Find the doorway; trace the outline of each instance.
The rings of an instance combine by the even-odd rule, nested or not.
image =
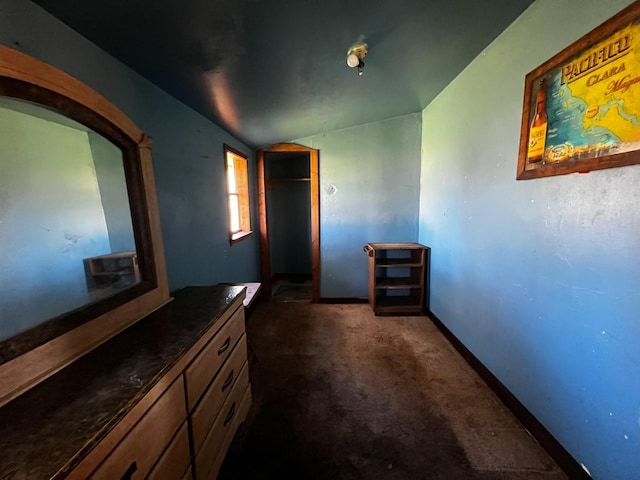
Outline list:
[[[314,304],[320,301],[320,262],[318,150],[295,144],[277,144],[256,152],[257,157],[261,274],[263,299],[270,302],[273,298],[274,286],[284,276],[303,282],[310,276],[311,290],[310,299]]]

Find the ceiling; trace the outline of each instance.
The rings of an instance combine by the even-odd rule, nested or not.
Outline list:
[[[187,0],[178,2],[174,0],[33,0],[53,15],[172,95],[254,148],[420,111],[470,62],[531,4],[533,0]],[[346,65],[347,49],[363,37],[369,48],[362,77]]]

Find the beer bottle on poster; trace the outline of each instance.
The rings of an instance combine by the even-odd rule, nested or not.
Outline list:
[[[547,122],[546,103],[546,89],[545,80],[541,78],[536,100],[536,111],[531,123],[529,135],[528,157],[528,161],[532,163],[540,162],[544,157],[548,120]]]

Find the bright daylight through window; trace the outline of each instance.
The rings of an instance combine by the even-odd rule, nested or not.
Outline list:
[[[246,156],[226,145],[225,146],[225,155],[227,178],[227,184],[229,211],[230,229],[230,239],[232,243],[241,240],[251,233],[249,192],[248,169],[248,162]]]

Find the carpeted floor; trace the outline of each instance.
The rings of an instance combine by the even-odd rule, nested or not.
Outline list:
[[[261,303],[247,321],[248,335],[255,352],[250,368],[254,402],[248,420],[239,430],[220,474],[219,479],[448,479],[550,480],[567,478],[445,339],[427,317],[375,317],[368,305],[334,305],[302,303]]]
[[[272,302],[310,302],[312,297],[312,282],[310,277],[305,275],[279,275],[273,280],[272,291]]]

